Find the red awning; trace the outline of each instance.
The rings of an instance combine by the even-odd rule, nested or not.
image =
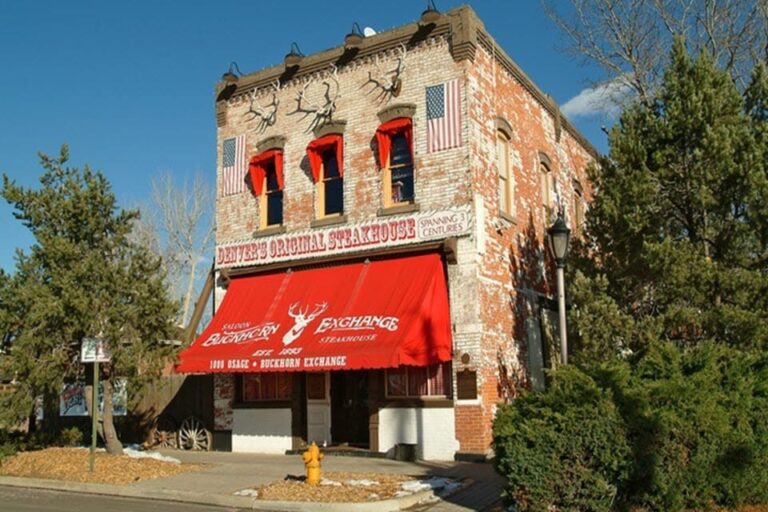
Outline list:
[[[441,258],[437,253],[409,257],[232,279],[224,299],[213,319],[201,336],[181,354],[176,370],[183,373],[204,372],[320,371],[329,370],[388,368],[404,365],[424,366],[450,360],[452,346],[447,291]]]

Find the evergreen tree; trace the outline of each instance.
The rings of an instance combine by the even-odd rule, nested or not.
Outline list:
[[[756,68],[751,85],[742,96],[728,74],[718,69],[706,51],[693,61],[679,39],[675,44],[658,100],[652,104],[637,104],[627,109],[609,136],[610,152],[591,169],[590,177],[594,185],[594,199],[588,214],[587,246],[577,264],[572,290],[576,306],[572,324],[577,332],[577,346],[590,358],[613,355],[617,348],[637,348],[658,337],[684,346],[712,340],[744,348],[768,347],[768,208],[767,164],[768,82],[763,66]],[[596,329],[595,324],[621,324],[622,328]]]
[[[120,210],[105,175],[86,166],[83,170],[67,167],[68,151],[65,145],[56,159],[40,154],[43,171],[38,189],[22,188],[5,176],[1,194],[15,209],[14,215],[29,228],[36,240],[28,253],[17,252],[15,273],[0,282],[0,332],[10,333],[10,350],[6,364],[18,383],[14,394],[1,397],[7,402],[0,409],[16,418],[31,414],[34,397],[40,394],[57,395],[65,381],[84,380],[85,367],[78,360],[83,337],[97,337],[103,339],[111,353],[111,363],[101,365],[104,388],[104,410],[100,433],[110,454],[123,451],[113,424],[112,390],[116,378],[129,377],[129,390],[135,394],[145,380],[156,374],[167,360],[168,350],[157,341],[170,338],[176,305],[168,299],[158,259],[143,247],[131,242],[130,235],[137,212]]]

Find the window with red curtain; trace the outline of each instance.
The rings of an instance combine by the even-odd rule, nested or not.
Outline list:
[[[274,149],[259,154],[252,158],[249,165],[249,173],[254,193],[260,200],[261,227],[281,225],[283,221],[283,190],[284,186],[283,171],[283,155],[282,150]]]
[[[317,206],[318,216],[322,217],[343,214],[343,137],[339,134],[330,134],[312,141],[307,148],[307,153],[313,178],[317,186]]]
[[[404,203],[411,203],[415,201],[414,184],[412,122],[411,118],[396,118],[381,125],[377,130],[376,134],[379,164],[385,174],[383,181],[385,189],[384,196],[386,205],[396,205]]]

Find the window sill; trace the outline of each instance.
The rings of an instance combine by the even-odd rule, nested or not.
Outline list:
[[[266,408],[275,409],[283,408],[290,409],[293,403],[289,400],[261,400],[263,401],[237,402],[232,405],[232,409],[262,409]]]
[[[334,225],[343,224],[347,222],[347,215],[345,214],[343,215],[337,215],[325,217],[318,219],[312,220],[310,224],[310,228],[316,228],[330,226]]]
[[[382,408],[408,408],[412,407],[423,408],[452,408],[454,405],[453,399],[442,396],[436,396],[434,397],[425,397],[421,398],[413,397],[401,397],[403,398],[388,397],[380,402],[378,405]]]
[[[506,212],[502,211],[499,212],[499,217],[504,220],[514,225],[517,225],[517,218],[514,216]]]
[[[260,229],[252,233],[253,238],[257,238],[269,236],[274,235],[286,233],[286,229],[284,225],[279,225],[275,226],[272,226],[265,228]]]
[[[418,203],[414,202],[415,203],[410,203],[387,207],[385,208],[380,208],[377,213],[378,217],[385,216],[393,215],[416,212],[420,211],[420,207]]]

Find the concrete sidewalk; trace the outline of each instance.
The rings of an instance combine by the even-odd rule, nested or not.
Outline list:
[[[25,478],[0,477],[0,485],[51,489],[67,491],[184,502],[243,509],[284,510],[396,510],[412,507],[432,494],[427,492],[407,498],[362,504],[352,507],[295,502],[267,502],[233,494],[238,491],[285,478],[288,475],[304,475],[304,467],[300,455],[263,455],[220,452],[193,452],[170,450],[161,450],[164,454],[186,462],[205,464],[203,470],[160,479],[143,481],[123,486],[79,483]],[[486,510],[499,502],[504,482],[495,472],[490,464],[455,462],[438,463],[422,462],[409,463],[386,459],[329,455],[323,461],[323,471],[400,473],[420,477],[435,475],[470,481],[471,484],[453,495],[430,504],[420,504],[417,509],[437,512],[449,512],[465,510]]]

